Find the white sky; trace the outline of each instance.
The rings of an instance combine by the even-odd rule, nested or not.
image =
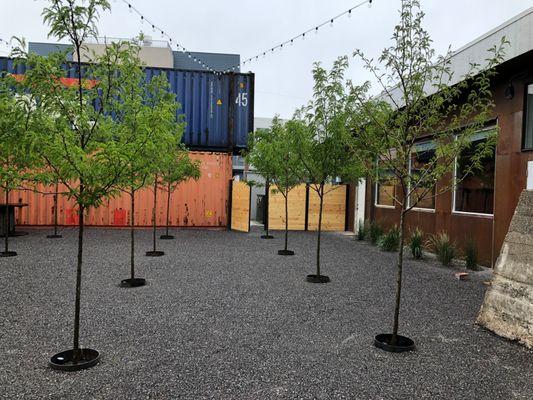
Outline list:
[[[238,53],[244,59],[270,48],[356,5],[361,0],[204,0],[195,2],[172,0],[130,0],[133,5],[191,51]],[[250,70],[256,74],[255,116],[270,117],[277,113],[286,118],[291,116],[294,110],[310,98],[312,91],[311,67],[316,60],[329,67],[339,55],[350,55],[359,47],[369,56],[377,57],[385,46],[389,44],[393,28],[398,21],[399,0],[374,0],[371,8],[364,6],[354,11],[352,17],[338,20],[333,27],[326,26],[317,34],[308,34],[304,40],[246,66],[245,71]],[[533,0],[422,0],[422,6],[427,15],[424,24],[434,41],[435,48],[442,54],[450,44],[455,50],[533,5]],[[43,25],[40,13],[47,2],[43,0],[0,0],[0,38],[7,39],[14,35],[23,37],[28,41],[55,41],[47,38],[48,28]],[[141,24],[139,18],[129,12],[121,0],[111,1],[112,12],[103,14],[99,24],[99,36],[134,37],[141,29],[151,35],[151,28]],[[352,58],[348,76],[356,83],[369,79],[368,73]],[[3,48],[0,54],[6,54]]]

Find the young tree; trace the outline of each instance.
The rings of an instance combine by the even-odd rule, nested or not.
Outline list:
[[[464,175],[455,177],[455,184],[481,165],[484,159],[494,153],[495,132],[489,132],[487,139],[473,144],[474,140],[490,118],[493,105],[490,83],[494,73],[493,67],[500,62],[505,41],[490,50],[485,65],[472,65],[468,73],[455,83],[451,67],[452,53],[436,58],[429,35],[422,27],[423,14],[418,0],[402,0],[399,24],[395,27],[392,45],[384,50],[377,65],[360,51],[354,53],[373,75],[383,93],[377,98],[369,100],[365,97],[369,87],[368,83],[360,87],[354,87],[352,93],[360,111],[358,124],[354,127],[355,137],[354,154],[362,160],[377,183],[399,188],[399,194],[389,193],[396,207],[400,209],[398,216],[400,240],[397,262],[397,283],[392,334],[377,335],[375,345],[392,352],[414,349],[414,343],[411,339],[398,335],[401,294],[406,215],[422,201],[430,199],[451,189],[454,185],[454,179],[450,179],[458,156],[465,150],[469,150],[470,158],[462,170]],[[427,161],[421,162],[416,159],[422,153],[426,153],[420,158]]]
[[[271,143],[273,139],[271,129],[258,128],[255,132],[250,132],[248,140],[248,150],[245,154],[247,164],[251,165],[255,172],[262,176],[265,181],[265,197],[266,217],[264,222],[265,234],[260,237],[263,239],[273,239],[274,237],[269,233],[268,212],[268,205],[270,193],[270,187],[275,171],[275,165],[271,162],[270,155],[272,153],[271,148]]]
[[[293,121],[288,121],[284,126],[278,119],[274,119],[272,127],[274,155],[273,161],[276,168],[276,173],[272,178],[272,182],[284,198],[285,208],[285,228],[284,249],[277,251],[279,255],[289,256],[294,255],[294,251],[288,249],[288,226],[289,220],[288,203],[289,193],[298,185],[302,183],[303,169],[300,158],[294,147],[294,141],[292,137],[292,126],[297,123]]]
[[[135,278],[135,195],[141,189],[152,183],[153,171],[162,168],[159,164],[164,159],[159,155],[161,143],[175,142],[174,134],[170,129],[176,118],[177,105],[174,98],[168,91],[165,76],[160,75],[147,82],[139,55],[140,48],[135,41],[118,43],[118,47],[122,55],[118,71],[121,77],[120,85],[117,89],[117,94],[112,107],[117,125],[117,138],[123,150],[123,162],[125,166],[123,177],[118,186],[122,191],[130,196],[131,203],[130,220],[130,278],[122,280],[121,285],[127,287],[143,286],[146,282],[144,278]]]
[[[162,79],[150,100],[159,106],[159,111],[154,117],[150,123],[157,129],[158,133],[157,153],[153,157],[150,170],[153,177],[153,192],[154,200],[152,213],[153,233],[153,249],[146,252],[146,256],[153,257],[163,256],[165,252],[157,250],[157,217],[156,213],[157,207],[157,193],[160,184],[166,184],[162,177],[168,172],[170,168],[176,167],[178,162],[185,163],[189,161],[184,159],[182,153],[183,151],[180,143],[184,130],[184,123],[176,121],[176,113],[179,106],[175,99],[175,95],[171,94],[168,89],[168,83],[164,76],[153,77],[153,80],[158,78]]]
[[[34,154],[29,144],[30,126],[29,119],[30,113],[20,95],[16,90],[17,85],[12,77],[1,74],[0,79],[0,186],[4,195],[4,204],[0,206],[3,210],[4,240],[4,251],[0,252],[0,257],[12,257],[18,254],[14,251],[9,251],[9,232],[10,224],[9,217],[10,211],[9,196],[11,191],[16,189],[26,182],[32,179],[32,168],[35,164]]]
[[[293,148],[298,154],[302,164],[305,178],[319,197],[319,217],[317,233],[316,274],[308,275],[307,281],[317,283],[324,283],[329,282],[329,277],[321,274],[320,263],[320,254],[323,204],[325,196],[336,188],[326,189],[326,184],[340,177],[346,180],[358,180],[362,175],[362,170],[360,164],[347,149],[348,139],[351,133],[350,128],[353,111],[353,98],[350,93],[350,84],[343,78],[348,65],[348,57],[341,57],[335,62],[331,71],[325,70],[319,63],[315,63],[313,70],[314,83],[313,98],[308,104],[296,113],[296,120],[289,125],[290,130],[289,134],[293,139]]]
[[[180,183],[184,182],[190,179],[198,180],[201,175],[200,167],[202,163],[198,160],[191,160],[187,151],[183,146],[178,147],[174,158],[169,160],[169,165],[162,171],[161,180],[162,186],[167,193],[166,216],[166,233],[160,236],[160,239],[165,240],[170,240],[174,239],[174,236],[169,234],[171,197],[173,192],[176,190]]]
[[[76,278],[73,343],[72,349],[55,355],[49,361],[54,369],[70,370],[90,367],[98,362],[99,353],[91,349],[81,349],[79,344],[80,328],[80,309],[82,286],[84,223],[85,214],[89,208],[99,206],[103,200],[116,192],[115,187],[122,177],[125,167],[123,161],[121,145],[116,139],[116,125],[111,116],[110,106],[118,94],[116,90],[121,78],[116,72],[121,60],[122,54],[116,46],[108,46],[103,55],[94,58],[94,63],[84,65],[81,61],[84,43],[88,38],[97,34],[96,25],[100,12],[110,9],[106,0],[51,0],[48,7],[43,10],[44,22],[50,26],[50,36],[70,40],[76,61],[71,64],[66,63],[66,53],[53,54],[48,57],[40,57],[33,54],[26,55],[27,69],[24,82],[28,90],[37,96],[50,114],[56,116],[52,128],[36,132],[34,139],[39,154],[47,165],[55,174],[59,182],[67,188],[67,196],[74,201],[78,209],[78,248]],[[73,70],[75,85],[63,79],[65,65]]]
[[[54,183],[53,202],[53,233],[46,236],[50,239],[55,239],[62,238],[62,236],[58,231],[58,207],[59,187],[59,183],[56,179],[56,182]]]

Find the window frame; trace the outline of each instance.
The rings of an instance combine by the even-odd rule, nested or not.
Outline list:
[[[453,178],[453,185],[451,210],[452,215],[475,216],[490,219],[494,219],[494,210],[495,204],[493,201],[493,209],[492,213],[485,213],[464,211],[460,211],[456,210],[457,184],[457,172],[459,157],[460,155],[455,157],[454,165]],[[474,137],[470,139],[473,142],[479,140],[486,139],[488,137],[488,133],[499,128],[497,122],[494,124],[482,129],[473,135]],[[474,138],[478,135],[484,135],[479,139]],[[453,140],[457,140],[458,134],[456,134]],[[494,156],[494,162],[496,166],[496,154]],[[493,178],[495,182],[496,174],[496,170]],[[493,195],[495,198],[495,188]],[[494,152],[496,153],[496,147]]]
[[[521,150],[523,152],[529,152],[533,151],[533,144],[530,148],[525,146],[526,140],[527,130],[528,106],[528,99],[529,95],[528,91],[529,86],[533,86],[533,81],[529,81],[524,84],[523,95],[524,95],[523,104],[523,116],[522,127]],[[533,132],[533,126],[532,129]]]
[[[389,205],[381,204],[378,203],[379,195],[378,197],[379,189],[379,159],[376,159],[376,163],[377,175],[378,178],[374,184],[374,207],[378,208],[389,209],[396,209],[396,203],[394,199],[391,199],[393,203],[393,205]],[[396,192],[396,185],[394,185],[394,192]]]
[[[415,150],[417,146],[420,147],[427,144],[431,146],[427,149],[436,149],[436,145],[434,139],[428,139],[430,140],[425,140],[415,143]],[[413,207],[412,210],[421,212],[436,213],[436,199],[434,196],[434,204],[433,208],[419,207]],[[409,176],[411,176],[412,168],[412,156],[413,152],[411,150],[411,157],[409,157]],[[407,199],[407,207],[409,208],[411,204],[411,196],[409,195]],[[411,190],[411,186],[410,181],[408,187],[408,192],[412,191]],[[438,184],[438,181],[435,185],[435,191]]]

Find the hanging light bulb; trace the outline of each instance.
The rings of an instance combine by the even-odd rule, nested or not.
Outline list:
[[[372,8],[372,0],[369,0],[368,4],[368,8]]]
[[[334,20],[332,18],[330,22],[330,27],[333,27]]]
[[[292,47],[294,44],[294,39],[291,39],[290,44]]]
[[[351,8],[348,12],[348,18],[351,18],[352,16],[352,12]]]
[[[303,33],[302,36],[302,40],[305,40],[305,33]]]
[[[144,21],[144,17],[141,15],[140,19],[141,17],[141,23],[142,25]]]
[[[155,32],[155,26],[156,25],[152,24],[152,32]]]
[[[161,38],[164,38],[164,31],[161,31]]]
[[[319,31],[318,25],[315,29],[315,34],[318,34],[318,29]]]
[[[132,13],[132,8],[131,4],[128,4],[129,13]]]

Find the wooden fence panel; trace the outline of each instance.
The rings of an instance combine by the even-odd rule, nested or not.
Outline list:
[[[330,185],[326,185],[325,190],[326,195],[324,197],[322,220],[322,231],[345,231],[346,213],[346,201],[347,185],[342,185],[334,186]],[[318,228],[319,213],[320,199],[316,191],[310,188],[309,193],[308,222],[308,230],[317,230]]]
[[[305,230],[306,198],[306,185],[300,185],[290,190],[288,198],[288,226],[289,230]],[[270,190],[268,207],[269,225],[269,229],[276,230],[285,230],[285,198],[275,187]]]

